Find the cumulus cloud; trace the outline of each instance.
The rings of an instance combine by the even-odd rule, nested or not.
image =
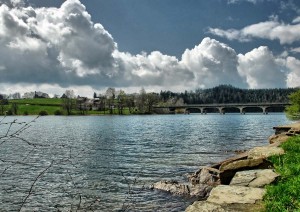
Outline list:
[[[286,65],[290,70],[290,72],[287,77],[287,86],[290,87],[300,87],[300,60],[297,59],[293,57],[288,57],[286,61]]]
[[[286,87],[286,68],[284,64],[284,59],[274,57],[271,51],[266,47],[263,46],[258,48],[254,49],[250,52],[246,53],[245,55],[239,54],[238,56],[239,60],[238,71],[246,80],[250,88],[267,88]]]
[[[235,85],[239,87],[246,87],[246,84],[243,83],[237,71],[238,59],[235,51],[230,47],[213,39],[208,38],[204,38],[200,44],[193,49],[189,50],[188,48],[183,54],[181,63],[185,65],[189,70],[193,70],[196,78],[195,79],[196,83],[202,87],[210,87],[224,83],[231,84]]]
[[[241,29],[231,29],[225,30],[217,28],[209,28],[208,32],[217,36],[224,37],[230,40],[238,40],[242,42],[249,41],[254,38],[260,38],[272,40],[279,40],[281,44],[291,44],[297,41],[300,41],[300,26],[299,17],[295,18],[292,24],[288,24],[278,21],[274,16],[271,20],[250,25],[245,27]]]
[[[100,23],[93,23],[90,15],[83,4],[78,0],[67,0],[58,8],[35,8],[28,6],[13,6],[13,2],[22,4],[21,0],[12,0],[0,5],[0,83],[10,89],[16,88],[21,89],[40,89],[53,90],[53,93],[72,88],[86,92],[88,88],[101,89],[105,87],[132,88],[144,87],[157,90],[161,89],[180,90],[210,87],[222,84],[230,84],[240,87],[284,87],[286,79],[288,84],[297,84],[287,79],[285,73],[281,72],[283,66],[293,70],[287,76],[291,78],[295,75],[299,74],[293,64],[297,62],[273,56],[269,50],[263,47],[254,50],[244,55],[239,55],[229,46],[216,40],[207,37],[192,49],[186,49],[183,53],[181,58],[165,55],[158,51],[133,55],[127,52],[120,52],[112,36]],[[237,39],[241,35],[237,30],[236,34],[229,32],[228,37],[233,34],[232,39]],[[268,32],[263,30],[255,33],[263,34]]]

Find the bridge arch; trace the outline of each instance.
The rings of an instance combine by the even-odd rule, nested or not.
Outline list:
[[[199,113],[203,114],[203,108],[195,107],[189,107],[185,109],[185,113],[189,114],[190,113]]]

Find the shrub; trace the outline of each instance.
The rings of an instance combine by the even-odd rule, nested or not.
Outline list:
[[[62,111],[58,110],[57,109],[54,113],[54,115],[63,115]]]
[[[13,113],[11,109],[10,108],[7,112],[6,110],[6,115],[13,115]]]
[[[48,112],[44,110],[40,111],[39,114],[40,116],[44,116],[48,115]]]
[[[23,115],[27,116],[28,115],[29,115],[28,111],[24,111]]]

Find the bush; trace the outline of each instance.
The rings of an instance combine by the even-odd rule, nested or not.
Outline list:
[[[27,116],[28,115],[29,115],[28,111],[24,111],[23,115]]]
[[[48,115],[48,112],[43,110],[39,112],[40,117],[41,116],[45,116]]]
[[[9,109],[6,113],[6,115],[13,115],[13,113],[11,109]]]
[[[54,113],[54,115],[63,115],[62,111],[58,110],[57,109]]]

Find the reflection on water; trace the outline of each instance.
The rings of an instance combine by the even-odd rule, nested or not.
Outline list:
[[[18,210],[22,202],[29,193],[31,185],[33,188],[24,207],[29,211],[51,211],[76,209],[83,210],[93,209],[97,211],[116,211],[128,206],[133,211],[182,211],[192,200],[182,197],[177,197],[161,192],[148,189],[149,185],[163,179],[185,180],[186,173],[195,171],[199,166],[207,165],[221,160],[233,154],[233,150],[242,150],[267,143],[267,137],[273,133],[272,127],[288,123],[288,121],[283,114],[273,114],[265,115],[257,114],[239,115],[235,114],[215,115],[180,115],[148,116],[105,116],[73,117],[40,117],[21,137],[45,146],[33,147],[19,140],[14,140],[0,145],[0,191],[1,211],[11,211]],[[7,121],[14,119],[29,121],[34,117],[8,117]],[[40,178],[36,177],[52,163],[54,164]],[[2,134],[5,133],[5,126],[1,125]],[[15,160],[19,163],[11,163]]]

